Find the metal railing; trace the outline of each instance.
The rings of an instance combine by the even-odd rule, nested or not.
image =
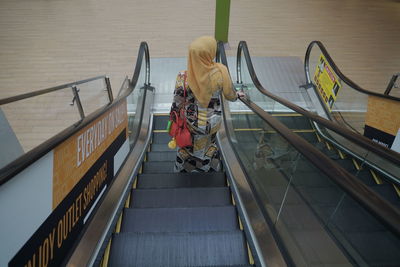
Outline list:
[[[79,85],[85,84],[97,80],[103,80],[106,85],[106,89],[108,94],[109,102],[110,104],[114,100],[111,86],[110,82],[109,77],[103,75],[99,76],[61,85],[45,89],[35,91],[11,97],[0,99],[0,105],[3,105],[30,98],[38,96],[47,94],[53,92],[69,88],[72,90],[74,97],[73,97],[71,105],[74,105],[75,102],[82,120],[85,118],[84,110],[80,98],[79,91]]]
[[[0,186],[12,178],[58,145],[81,129],[88,125],[128,96],[134,89],[138,80],[142,63],[144,56],[146,65],[145,82],[145,86],[150,86],[150,59],[148,46],[146,42],[142,42],[140,45],[137,59],[134,71],[130,81],[128,90],[124,90],[122,94],[115,99],[113,97],[109,80],[106,76],[99,76],[92,78],[37,91],[6,98],[0,100],[0,105],[2,105],[29,98],[36,96],[45,94],[67,88],[71,88],[74,94],[75,98],[81,118],[79,122],[70,126],[61,132],[52,137],[8,164],[1,169],[0,170]],[[85,115],[79,98],[78,86],[81,84],[100,79],[105,79],[109,99],[109,103],[88,115]]]

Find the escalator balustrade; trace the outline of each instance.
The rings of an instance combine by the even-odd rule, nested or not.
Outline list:
[[[364,183],[396,207],[400,208],[400,191],[398,186],[386,180],[384,176],[371,169],[366,165],[337,148],[328,141],[323,139],[313,127],[309,120],[300,114],[296,113],[272,113],[272,115],[294,132],[301,136],[341,166],[352,174],[356,176]],[[235,127],[240,128],[244,128],[248,127],[248,122],[252,122],[250,126],[257,135],[252,135],[251,138],[259,138],[259,133],[256,131],[262,124],[261,118],[257,118],[253,115],[247,115],[255,118],[237,118],[239,124]],[[265,131],[263,131],[265,135],[272,134]],[[250,138],[247,134],[245,138]]]
[[[375,217],[370,214],[334,183],[314,167],[310,165],[309,161],[296,151],[290,148],[282,138],[255,114],[232,114],[232,120],[233,127],[237,142],[235,146],[237,151],[241,152],[241,159],[261,197],[261,202],[270,203],[277,214],[275,223],[279,222],[284,224],[295,243],[300,242],[299,246],[305,260],[305,264],[315,265],[322,264],[337,264],[345,262],[346,257],[352,265],[381,266],[397,266],[400,261],[398,250],[400,246],[399,239],[393,236]],[[392,184],[385,183],[377,183],[372,171],[335,148],[330,144],[319,137],[307,118],[295,113],[271,113],[274,117],[319,149],[341,166],[356,176],[382,196],[398,207],[399,199]],[[327,236],[321,232],[321,227],[329,231]],[[327,242],[329,236],[334,239],[334,243]],[[309,244],[300,244],[308,240]],[[319,250],[327,253],[315,253]]]
[[[108,266],[250,266],[254,263],[244,233],[241,228],[238,216],[224,172],[204,173],[173,173],[173,169],[176,153],[168,149],[167,144],[171,139],[164,129],[167,123],[168,116],[154,116],[154,128],[151,146],[142,167],[142,172],[138,176],[124,210],[121,223],[112,237]]]

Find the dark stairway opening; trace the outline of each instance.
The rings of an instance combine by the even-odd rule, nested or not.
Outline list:
[[[171,151],[166,144],[171,140],[165,129],[167,122],[168,116],[154,116],[154,122],[152,142],[142,167],[142,171],[139,175],[129,198],[129,206],[124,209],[120,231],[113,234],[108,265],[113,266],[250,266],[254,263],[238,215],[224,172],[204,173],[173,173],[173,168],[176,155],[176,151]]]

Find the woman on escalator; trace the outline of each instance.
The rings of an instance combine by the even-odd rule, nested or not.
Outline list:
[[[221,103],[219,97],[219,93],[221,90],[225,98],[231,101],[235,101],[238,96],[243,96],[243,93],[235,93],[227,68],[221,64],[212,62],[216,54],[217,44],[215,38],[208,36],[203,36],[195,40],[190,44],[189,49],[187,71],[182,71],[178,73],[171,110],[171,114],[178,112],[180,108],[184,107],[188,127],[190,131],[193,145],[184,147],[178,148],[175,166],[175,172],[200,172],[219,171],[221,167],[218,148],[215,143],[216,139],[216,134],[220,127],[221,121]]]

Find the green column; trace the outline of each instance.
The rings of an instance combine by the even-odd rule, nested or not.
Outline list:
[[[230,0],[216,0],[216,5],[215,26],[215,39],[218,41],[222,41],[226,43],[228,42],[229,21],[230,7]]]

